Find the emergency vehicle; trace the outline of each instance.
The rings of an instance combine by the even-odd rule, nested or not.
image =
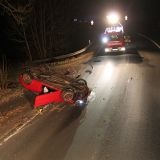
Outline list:
[[[106,53],[111,52],[109,53],[116,52],[125,52],[126,48],[125,47],[125,42],[124,35],[123,26],[121,24],[117,24],[115,25],[109,26],[106,28],[102,38],[103,46],[104,50]]]

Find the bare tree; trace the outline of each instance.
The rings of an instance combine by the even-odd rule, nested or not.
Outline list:
[[[2,58],[0,62],[0,89],[2,90],[7,88],[8,84],[8,66],[6,56],[2,56]]]
[[[8,0],[0,0],[0,5],[9,16],[13,19],[15,23],[12,35],[14,41],[20,44],[25,44],[28,58],[31,61],[36,58],[40,58],[53,57],[61,53],[65,54],[70,43],[68,39],[70,31],[71,31],[71,27],[70,23],[72,14],[73,0],[46,0],[48,1],[40,0],[31,0],[33,1],[25,0],[13,0],[9,2]]]
[[[36,0],[34,4],[33,3],[33,8],[31,24],[31,30],[32,36],[31,41],[33,48],[35,51],[34,52],[38,53],[40,58],[50,57],[49,56],[53,57],[57,55],[67,53],[68,51],[69,45],[70,43],[69,38],[72,27],[71,25],[72,17],[72,10],[74,5],[73,0],[67,0],[69,1],[63,0],[46,0],[48,1],[40,0]]]
[[[26,53],[30,61],[32,61],[32,56],[31,51],[28,40],[26,32],[27,24],[27,19],[30,14],[32,10],[32,6],[30,2],[28,1],[23,1],[23,3],[15,3],[13,6],[14,1],[12,1],[12,3],[6,0],[0,0],[0,5],[8,16],[12,17],[13,21],[12,22],[12,27],[14,27],[15,31],[16,32],[12,32],[13,34],[12,40],[13,40],[18,43],[25,43],[25,44],[27,51]]]

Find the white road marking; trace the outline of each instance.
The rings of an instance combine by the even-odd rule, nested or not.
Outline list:
[[[25,122],[27,123],[25,123],[14,131],[12,134],[2,140],[2,142],[0,142],[0,146],[1,146],[14,136],[21,132],[25,127],[26,126],[36,117],[40,114],[39,113],[38,111],[34,116],[27,121]]]
[[[143,34],[139,33],[137,34],[145,38],[151,42],[160,49],[160,45],[150,38]]]

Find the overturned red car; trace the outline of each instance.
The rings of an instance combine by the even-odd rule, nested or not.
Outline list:
[[[34,106],[35,108],[46,105],[50,103],[57,102],[59,102],[71,104],[80,103],[80,104],[86,101],[89,94],[89,89],[87,85],[87,82],[83,79],[76,79],[70,82],[69,81],[67,85],[65,84],[55,84],[55,82],[44,80],[39,80],[35,78],[30,73],[25,72],[20,75],[19,80],[20,84],[26,88],[26,89],[31,91],[37,94],[36,98],[35,99]]]

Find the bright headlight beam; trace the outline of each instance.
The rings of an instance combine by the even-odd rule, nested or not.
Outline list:
[[[102,75],[100,78],[101,78],[101,83],[105,83],[103,82],[107,83],[105,82],[112,80],[112,76],[113,78],[115,68],[113,63],[109,61],[108,61],[104,68],[104,72],[103,70]]]
[[[111,13],[107,15],[107,19],[110,24],[115,24],[119,22],[120,18],[118,14],[114,12],[111,12]]]

